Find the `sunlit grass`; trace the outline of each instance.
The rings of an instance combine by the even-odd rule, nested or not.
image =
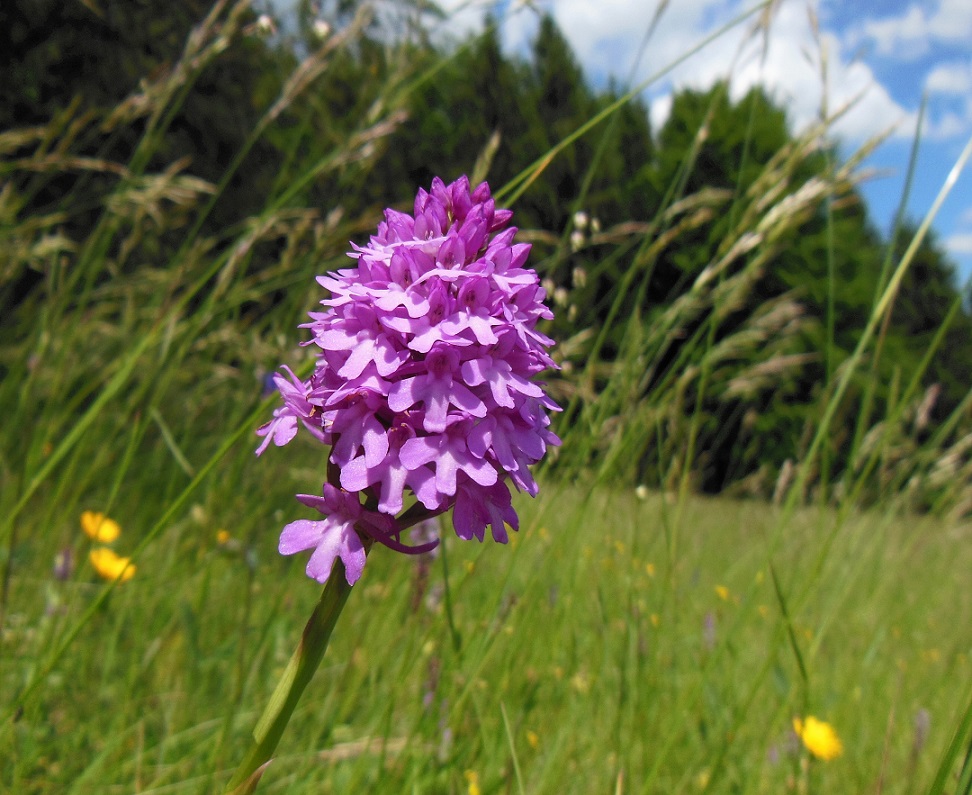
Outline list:
[[[961,708],[953,685],[971,675],[972,614],[954,595],[971,562],[964,528],[865,514],[842,520],[831,511],[801,510],[795,514],[777,560],[789,590],[799,593],[811,574],[805,565],[828,543],[831,551],[810,592],[788,610],[806,670],[805,680],[794,660],[765,565],[765,538],[778,514],[762,503],[692,498],[683,512],[678,553],[670,557],[660,524],[671,509],[663,496],[597,491],[590,495],[548,483],[538,503],[521,502],[525,525],[509,548],[449,541],[447,550],[458,646],[454,645],[441,602],[439,563],[415,610],[416,566],[382,549],[375,552],[264,783],[268,791],[465,791],[464,770],[476,771],[485,792],[511,785],[514,747],[526,791],[583,793],[623,785],[623,791],[693,791],[707,781],[715,791],[781,792],[795,778],[810,777],[825,791],[859,791],[883,776],[886,792],[910,792],[928,782]],[[297,509],[280,493],[267,499],[266,527],[252,526],[220,544],[218,518],[199,505],[145,551],[138,574],[111,595],[4,739],[15,760],[4,783],[16,792],[205,791],[227,772],[283,666],[318,593],[300,577],[301,563],[281,560],[274,554],[275,526]],[[24,575],[15,577],[5,641],[4,690],[23,681],[56,634],[96,596],[96,575],[81,564],[65,582],[47,574],[59,547],[47,537],[35,545]],[[792,730],[793,717],[816,715],[831,725],[844,743],[844,755],[826,762],[806,756]],[[260,490],[252,470],[244,478],[249,489]]]

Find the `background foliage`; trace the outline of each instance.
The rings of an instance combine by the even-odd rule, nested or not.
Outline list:
[[[610,319],[638,315],[647,335],[707,265],[717,260],[781,152],[801,147],[770,188],[791,195],[821,178],[832,183],[769,243],[774,250],[750,277],[726,319],[700,312],[677,331],[686,340],[701,332],[715,345],[740,331],[756,314],[785,301],[786,339],[768,348],[737,349],[719,363],[717,377],[725,384],[763,366],[779,376],[741,390],[685,391],[685,411],[703,410],[691,467],[699,488],[713,492],[743,481],[765,494],[785,461],[799,459],[807,431],[816,421],[817,387],[845,361],[878,293],[916,224],[899,226],[889,242],[875,228],[850,175],[832,182],[842,156],[824,136],[801,142],[789,129],[785,114],[757,89],[733,103],[724,83],[704,92],[679,92],[663,129],[651,131],[645,106],[635,96],[606,121],[562,148],[516,202],[517,221],[536,245],[536,259],[559,311],[555,337],[604,332],[595,357],[604,366],[588,375],[592,391],[600,393],[628,330]],[[352,44],[327,53],[326,76],[321,64],[286,82],[300,52],[326,48],[313,29],[324,12],[306,3],[285,34],[258,35],[256,12],[242,10],[238,26],[247,30],[183,84],[142,169],[167,168],[211,184],[227,179],[201,224],[218,250],[233,225],[245,224],[275,194],[354,234],[366,229],[379,205],[406,199],[433,176],[468,172],[481,154],[493,184],[502,185],[617,99],[617,90],[590,87],[554,20],[545,16],[527,58],[502,51],[493,19],[469,41],[434,46],[417,21],[393,48],[379,19],[355,21],[353,4],[330,9],[333,29],[361,27]],[[53,141],[44,141],[33,154],[14,146],[11,166],[33,171],[19,187],[8,227],[30,214],[47,215],[65,241],[77,244],[99,210],[91,195],[107,195],[127,178],[118,171],[135,152],[147,121],[134,107],[125,119],[110,110],[138,87],[141,75],[170,74],[193,22],[205,14],[206,3],[167,9],[151,4],[63,4],[23,0],[9,5],[3,52],[3,126],[22,128],[63,117],[58,150],[86,160],[80,173],[50,173],[41,165]],[[932,237],[926,238],[902,284],[882,334],[882,353],[854,390],[870,417],[884,417],[895,405],[899,378],[916,370],[940,329],[945,336],[921,374],[915,399],[933,387],[932,424],[946,420],[964,398],[972,365],[972,319],[960,297],[952,267]],[[299,176],[388,108],[399,111],[395,125],[352,162],[332,165],[310,181]],[[18,270],[5,269],[3,316],[44,299],[37,268],[21,259]],[[676,340],[651,351],[656,360],[643,394],[681,375],[691,359]],[[158,266],[181,247],[180,232],[169,230],[153,239],[149,261],[118,263],[131,268]],[[658,437],[614,476],[658,483],[647,462]],[[829,465],[836,475],[847,469],[856,450],[847,437],[831,439]],[[255,274],[274,268],[281,245],[256,246],[247,267]],[[278,290],[265,290],[244,308],[248,316],[264,315],[283,298]],[[682,228],[664,215],[680,202],[695,202],[711,213],[682,219]],[[599,465],[598,444],[584,458],[560,462],[573,469]],[[678,231],[648,254],[636,248],[647,232],[659,239]],[[575,366],[591,354],[590,344],[569,347]],[[639,289],[619,297],[619,285],[636,271]],[[749,265],[742,258],[718,276],[723,281]],[[279,99],[297,88],[303,101],[280,107]],[[422,21],[419,6],[401,17]],[[244,155],[227,176],[226,168],[241,151]],[[589,225],[574,228],[578,211]],[[263,135],[247,141],[258,125]]]

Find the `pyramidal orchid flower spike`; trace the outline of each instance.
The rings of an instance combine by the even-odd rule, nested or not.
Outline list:
[[[539,320],[552,317],[536,272],[525,266],[531,245],[515,243],[510,210],[496,209],[486,182],[471,190],[465,176],[448,185],[436,177],[430,191],[418,190],[412,215],[389,209],[368,243],[349,252],[356,265],[317,278],[329,295],[321,301],[325,311],[311,313],[309,344],[319,348],[315,369],[305,382],[284,366],[274,379],[283,404],[257,433],[263,439],[256,452],[290,443],[301,429],[331,449],[323,496],[298,494],[298,500],[324,515],[318,520],[297,520],[284,527],[278,549],[285,555],[312,550],[306,574],[323,584],[339,559],[349,586],[361,576],[368,547],[375,541],[403,553],[426,553],[437,541],[410,547],[401,535],[412,525],[452,509],[454,529],[460,538],[483,540],[488,526],[495,541],[507,542],[506,526],[519,528],[509,486],[535,496],[538,487],[529,470],[558,439],[550,429],[549,412],[560,409],[531,378],[555,364],[546,351],[554,343],[535,328]]]
[[[549,412],[560,409],[531,378],[555,364],[546,351],[553,342],[536,329],[539,320],[551,317],[536,273],[525,266],[530,246],[515,243],[510,211],[496,209],[486,182],[471,190],[465,176],[449,185],[435,178],[429,191],[419,190],[412,216],[390,209],[367,246],[355,246],[350,255],[356,265],[317,278],[329,295],[321,301],[325,311],[311,313],[309,344],[319,349],[313,374],[305,382],[285,366],[273,378],[283,403],[257,432],[263,439],[256,452],[289,444],[302,429],[329,449],[322,494],[299,494],[296,499],[319,514],[284,526],[278,548],[285,555],[311,550],[306,574],[326,586],[296,649],[253,732],[253,743],[225,789],[228,794],[245,795],[254,791],[303,692],[324,655],[333,628],[375,542],[404,553],[421,554],[434,550],[440,541],[425,534],[404,536],[408,529],[450,510],[458,537],[483,540],[488,526],[495,541],[507,542],[506,526],[519,527],[509,486],[535,496],[538,488],[529,470],[558,439],[550,430]]]

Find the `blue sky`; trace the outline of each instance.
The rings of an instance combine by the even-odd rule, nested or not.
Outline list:
[[[828,107],[835,108],[857,96],[857,102],[835,126],[845,154],[892,127],[893,133],[863,165],[875,173],[861,185],[876,225],[887,232],[900,199],[923,94],[928,99],[915,180],[908,205],[909,216],[920,220],[931,205],[972,132],[972,0],[873,0],[869,2],[784,0],[775,7],[765,54],[760,39],[748,36],[749,22],[717,40],[647,89],[654,124],[661,124],[667,115],[672,91],[682,87],[705,88],[717,79],[729,78],[736,97],[758,82],[787,107],[793,128],[799,129],[819,118],[826,72]],[[643,58],[636,64],[639,46],[660,4],[653,0],[516,0],[502,4],[508,13],[503,29],[505,45],[515,50],[526,46],[536,29],[537,15],[531,6],[553,14],[588,75],[597,84],[612,77],[623,84],[634,73],[636,83],[676,60],[711,32],[754,4],[737,0],[671,0],[666,6]],[[963,283],[972,276],[972,175],[966,169],[933,224],[940,244],[946,249]],[[460,9],[452,23],[458,27],[475,26],[489,3],[449,0],[441,5]]]

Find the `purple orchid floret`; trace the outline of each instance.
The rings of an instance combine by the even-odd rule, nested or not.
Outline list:
[[[280,554],[289,555],[309,549],[314,549],[306,568],[307,575],[323,583],[329,575],[335,559],[340,558],[345,567],[347,582],[353,585],[361,575],[364,566],[366,554],[362,540],[354,528],[357,521],[361,518],[362,510],[356,496],[340,490],[329,484],[325,484],[323,497],[308,495],[297,495],[298,500],[327,516],[323,521],[297,520],[285,526],[280,537],[279,548]]]
[[[529,470],[559,438],[550,430],[549,412],[561,410],[532,378],[556,365],[547,352],[554,342],[536,329],[538,321],[552,317],[536,272],[526,267],[530,245],[515,243],[510,211],[496,208],[486,182],[472,190],[466,177],[447,185],[436,177],[429,191],[419,189],[411,215],[390,209],[366,246],[352,245],[356,265],[317,277],[330,296],[321,301],[324,311],[310,313],[311,344],[319,349],[315,370],[305,382],[285,367],[273,379],[284,403],[258,432],[263,439],[256,452],[289,443],[302,427],[330,448],[328,474],[321,498],[298,494],[298,500],[327,516],[323,521],[298,520],[285,526],[279,544],[282,555],[312,549],[307,575],[324,583],[335,561],[342,560],[349,585],[360,577],[368,547],[375,541],[408,554],[428,552],[439,540],[410,547],[401,536],[411,526],[452,509],[454,529],[460,538],[483,540],[488,526],[495,541],[507,542],[507,527],[518,528],[509,486],[536,496],[537,485]]]

